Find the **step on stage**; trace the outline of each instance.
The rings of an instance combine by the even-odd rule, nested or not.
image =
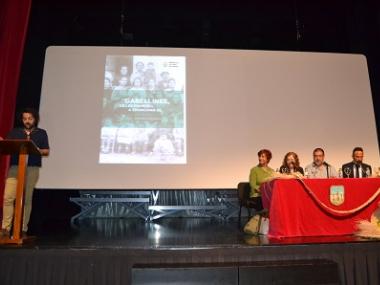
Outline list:
[[[118,219],[89,219],[82,219],[77,228],[63,227],[55,225],[35,233],[38,237],[34,244],[19,246],[1,246],[0,251],[0,284],[56,285],[65,284],[105,284],[109,285],[134,284],[379,284],[380,242],[347,236],[312,238],[298,238],[278,240],[269,240],[264,236],[255,237],[244,235],[236,218],[225,221],[212,218],[166,218],[153,222],[147,223],[138,218]]]

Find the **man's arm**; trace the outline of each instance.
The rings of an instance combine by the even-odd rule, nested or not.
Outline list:
[[[337,178],[338,176],[338,174],[334,166],[330,165],[329,170],[330,168],[330,178]]]
[[[41,156],[48,156],[49,155],[50,149],[42,149],[38,148],[39,152],[40,152]]]
[[[42,141],[39,145],[40,147],[38,149],[42,157],[43,156],[48,156],[50,152],[49,142],[48,140],[48,136],[46,131],[41,129],[41,130],[43,133],[43,137]]]
[[[372,167],[370,165],[366,164],[364,164],[365,170],[364,168],[365,175],[366,173],[365,177],[372,177]]]

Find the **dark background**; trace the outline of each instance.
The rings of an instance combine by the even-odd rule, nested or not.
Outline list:
[[[49,45],[177,47],[239,49],[301,51],[347,53],[364,54],[367,58],[379,135],[380,114],[380,0],[312,0],[304,1],[298,0],[200,1],[147,0],[143,1],[131,0],[106,1],[94,0],[69,0],[61,1],[33,0],[17,102],[17,111],[26,106],[38,108],[40,96],[45,50]],[[32,233],[63,231],[70,228],[69,219],[79,210],[74,204],[69,202],[69,197],[77,196],[78,192],[47,190],[35,191],[30,229]]]
[[[214,1],[132,0],[104,1],[96,0],[71,0],[61,1],[33,0],[17,102],[17,110],[26,106],[39,107],[39,103],[45,50],[49,45],[120,46],[177,47],[269,50],[304,51],[346,53],[360,53],[367,57],[378,130],[380,125],[380,0],[338,0],[334,1],[320,0],[286,0]]]

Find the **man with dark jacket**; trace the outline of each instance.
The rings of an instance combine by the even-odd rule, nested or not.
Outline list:
[[[361,178],[370,177],[372,174],[372,169],[370,165],[363,163],[363,159],[364,155],[363,148],[359,147],[355,147],[353,150],[352,155],[353,161],[342,165],[343,177],[346,178]]]

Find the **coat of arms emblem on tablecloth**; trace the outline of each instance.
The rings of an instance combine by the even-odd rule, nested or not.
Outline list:
[[[345,193],[344,186],[342,185],[334,185],[330,187],[330,200],[331,204],[336,205],[334,206],[339,206],[343,204],[345,199]]]

